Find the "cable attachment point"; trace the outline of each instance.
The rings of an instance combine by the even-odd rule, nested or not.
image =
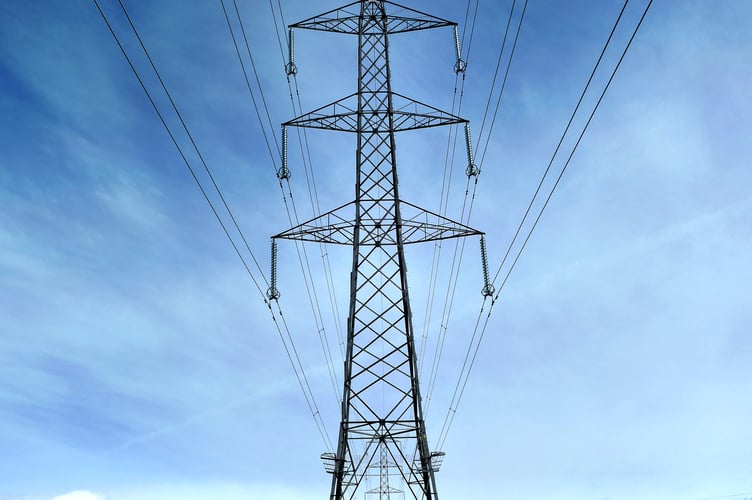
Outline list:
[[[294,62],[294,37],[293,30],[291,27],[288,32],[288,61],[285,67],[285,71],[288,76],[293,76],[297,74],[297,68]]]
[[[480,174],[480,169],[475,165],[473,156],[471,136],[469,123],[465,123],[465,138],[467,154],[468,161],[468,165],[465,171],[466,175],[470,177],[476,176]]]
[[[454,70],[457,74],[466,72],[467,63],[461,59],[461,53],[460,40],[457,25],[454,25],[454,37],[456,53],[456,62],[454,66]]]
[[[277,170],[276,174],[279,180],[289,180],[290,178],[290,170],[285,167],[281,167]]]
[[[271,300],[278,300],[281,295],[277,287],[277,247],[276,240],[272,238],[271,243],[271,265],[270,286],[267,292],[267,297]]]
[[[282,130],[282,166],[278,169],[276,173],[277,177],[281,180],[289,180],[291,176],[290,171],[288,167],[287,156],[287,129],[283,125]]]
[[[485,297],[490,297],[494,295],[495,291],[494,286],[490,283],[488,269],[488,263],[486,245],[485,240],[485,236],[481,234],[480,243],[482,262],[482,266],[484,285],[480,293]]]

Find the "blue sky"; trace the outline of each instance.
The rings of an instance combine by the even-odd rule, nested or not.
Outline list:
[[[91,2],[10,1],[0,5],[0,358],[0,498],[86,499],[324,498],[330,482],[318,458],[324,448],[268,312]],[[750,368],[752,361],[749,300],[752,196],[750,174],[752,2],[656,1],[493,312],[475,367],[443,450],[448,454],[437,479],[442,498],[601,500],[694,500],[752,492]],[[269,236],[290,227],[271,161],[235,55],[219,2],[125,2],[252,248],[266,273]],[[617,14],[621,1],[530,1],[500,111],[484,161],[470,225],[486,231],[491,269],[495,271],[559,138]],[[451,31],[393,37],[394,90],[445,109],[452,107],[454,81]],[[330,436],[336,436],[336,404],[293,243],[279,245],[281,302]],[[302,106],[309,110],[355,91],[355,39],[302,31],[295,36]],[[447,346],[427,419],[430,440],[437,438],[482,299],[477,241],[468,241],[448,329]],[[408,200],[438,210],[448,129],[399,134],[397,143],[402,195]],[[510,2],[480,2],[461,111],[478,134]],[[269,4],[260,1],[239,1],[274,127],[293,116]],[[308,135],[320,206],[326,211],[351,200],[354,138],[312,130]],[[427,332],[430,353],[440,332],[442,297],[427,328],[425,314],[433,248],[428,245],[407,250],[416,332]],[[159,89],[115,2],[102,2],[151,92]],[[312,215],[297,134],[290,136],[292,188],[302,220]],[[336,354],[337,327],[329,307],[319,247],[308,246],[326,332]],[[340,312],[346,311],[348,250],[328,248]],[[646,2],[633,0],[604,64],[610,72]],[[466,2],[416,0],[406,4],[462,23]],[[464,196],[464,155],[458,148],[447,214],[457,219]],[[337,7],[337,3],[283,1],[287,23]],[[444,292],[454,245],[443,245],[438,296]],[[178,124],[161,95],[157,102],[176,131]],[[605,69],[594,81],[599,92],[607,76]]]

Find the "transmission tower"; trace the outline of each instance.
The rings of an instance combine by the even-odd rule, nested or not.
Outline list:
[[[355,199],[273,237],[273,248],[278,238],[352,246],[353,253],[341,417],[336,452],[322,454],[326,471],[332,474],[330,500],[362,498],[438,500],[434,475],[445,453],[429,450],[421,400],[403,245],[483,234],[465,225],[419,207],[399,198],[395,149],[396,132],[439,126],[464,124],[468,157],[467,176],[479,175],[473,162],[468,121],[392,91],[390,79],[389,35],[443,27],[453,28],[456,53],[455,72],[463,72],[466,66],[461,59],[456,23],[386,1],[361,0],[289,26],[289,61],[286,68],[289,77],[297,71],[294,61],[294,30],[303,29],[350,34],[358,36],[358,92],[283,123],[283,163],[277,174],[282,179],[291,175],[287,165],[287,127],[309,127],[357,134]],[[269,298],[278,299],[275,268]],[[378,486],[369,490],[367,484],[372,478]]]

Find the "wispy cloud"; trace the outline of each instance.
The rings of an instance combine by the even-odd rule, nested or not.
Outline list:
[[[315,492],[305,488],[299,488],[271,483],[253,483],[211,481],[193,482],[160,483],[119,490],[111,496],[123,500],[205,500],[211,498],[227,500],[244,500],[253,499],[276,500],[313,500],[321,497],[320,492]]]
[[[62,495],[54,497],[52,500],[105,500],[108,498],[99,494],[84,490],[78,490]]]
[[[0,186],[0,447],[9,451],[0,462],[0,489],[60,500],[308,499],[326,496],[329,480],[318,461],[321,445],[269,315],[90,2],[52,10],[42,2],[6,2],[0,9],[0,145],[3,150]],[[441,490],[459,497],[487,498],[488,480],[467,484],[466,477],[489,478],[511,498],[630,498],[673,500],[690,487],[711,493],[720,482],[743,487],[749,473],[744,457],[750,411],[744,390],[749,378],[748,294],[749,272],[749,71],[737,62],[750,52],[749,3],[680,6],[657,3],[494,313],[439,480]],[[128,3],[135,20],[264,268],[268,265],[268,235],[288,227],[285,211],[218,4]],[[531,2],[473,211],[473,225],[488,232],[492,264],[498,263],[538,177],[607,31],[613,4],[582,1],[560,7]],[[395,90],[440,107],[452,100],[451,33],[394,38]],[[308,32],[298,36],[298,76],[304,109],[355,90],[355,39]],[[282,304],[330,431],[336,431],[339,406],[331,395],[293,244],[279,246]],[[437,208],[446,131],[400,135],[398,147],[403,193]],[[461,114],[481,118],[507,6],[481,4]],[[293,116],[269,11],[249,3],[245,16],[275,124]],[[354,138],[309,134],[323,211],[352,197]],[[449,330],[446,367],[457,372],[480,297],[476,242],[469,242]],[[409,249],[411,294],[427,293],[432,247]],[[290,160],[298,211],[310,211],[297,134],[291,133]],[[331,251],[341,316],[346,316],[351,250]],[[463,3],[416,0],[414,7],[462,22]],[[309,1],[284,2],[288,23],[317,13]],[[454,177],[450,206],[461,205],[465,179]],[[453,169],[461,178],[465,160],[458,156]],[[417,323],[425,302],[413,303]],[[322,306],[328,294],[322,278]]]

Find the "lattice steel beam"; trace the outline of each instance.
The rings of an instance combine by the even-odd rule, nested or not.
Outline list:
[[[394,497],[422,500],[438,500],[434,475],[444,456],[443,452],[429,450],[421,401],[404,252],[404,245],[483,234],[477,230],[402,200],[398,193],[395,135],[399,131],[468,123],[465,119],[392,91],[389,58],[389,34],[449,26],[454,28],[458,68],[465,68],[460,58],[455,23],[386,1],[362,0],[291,25],[291,29],[305,29],[354,34],[358,36],[358,88],[356,93],[286,122],[282,127],[295,126],[357,133],[356,183],[354,200],[278,234],[272,238],[350,245],[353,250],[342,410],[337,450],[322,456],[326,471],[332,474],[330,500],[378,497],[382,500]],[[366,486],[368,477],[376,478],[376,487]],[[283,153],[283,172],[287,172],[286,149]],[[295,69],[291,49],[289,68]]]
[[[427,210],[400,199],[402,214],[401,224],[402,234],[402,244],[412,244],[461,237],[483,235],[480,231]],[[355,215],[356,207],[353,201],[276,235],[272,238],[329,243],[351,246],[354,242],[354,233],[356,225]],[[361,227],[369,229],[360,240],[359,245],[396,245],[397,241],[392,230],[396,222],[393,218],[383,217],[368,219],[361,218]],[[391,200],[371,200],[371,210],[377,207],[381,208],[385,214],[391,213],[391,208],[397,201]]]
[[[388,113],[391,117],[391,122],[377,122],[373,125],[383,128],[372,129],[371,132],[396,132],[463,123],[468,121],[434,107],[394,92],[391,93],[392,107],[384,110],[376,108],[371,110],[371,114]],[[353,94],[288,121],[282,126],[291,126],[322,129],[358,133],[359,113],[358,108],[359,94]],[[372,99],[384,99],[383,92],[375,92],[368,96]],[[386,129],[387,124],[391,127]]]
[[[376,2],[383,5],[388,5],[396,10],[399,15],[387,15],[385,11],[373,14],[385,16],[379,22],[365,25],[361,23],[361,9],[362,1],[358,1],[299,22],[291,25],[290,28],[304,29],[351,34],[366,34],[371,35],[394,34],[443,27],[456,26],[456,23],[388,1]]]

